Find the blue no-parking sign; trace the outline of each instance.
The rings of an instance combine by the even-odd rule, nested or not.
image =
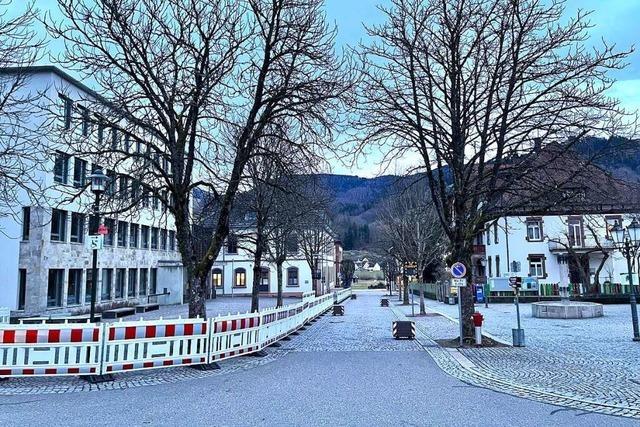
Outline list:
[[[466,267],[463,263],[459,262],[455,262],[451,267],[451,273],[454,278],[462,278],[466,276],[466,271],[467,273]]]

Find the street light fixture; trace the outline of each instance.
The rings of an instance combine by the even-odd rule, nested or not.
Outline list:
[[[632,318],[633,332],[633,341],[640,341],[640,331],[638,323],[637,302],[637,297],[635,288],[633,284],[632,258],[636,258],[640,244],[640,224],[635,217],[627,227],[623,227],[618,224],[611,229],[611,233],[617,249],[621,250],[627,261],[628,279],[630,290],[630,301]]]
[[[93,235],[97,235],[99,230],[100,218],[99,214],[100,206],[100,196],[105,190],[108,177],[103,173],[101,169],[96,169],[92,174],[88,176],[91,182],[91,191],[95,196],[93,208],[93,213],[94,215],[91,233]],[[95,323],[95,306],[97,295],[97,274],[97,260],[98,250],[95,246],[93,249],[91,291],[90,321]]]

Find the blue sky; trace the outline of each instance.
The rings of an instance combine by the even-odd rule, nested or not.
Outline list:
[[[636,44],[640,44],[640,31],[638,31],[638,21],[640,17],[640,0],[568,0],[566,13],[567,17],[574,15],[578,9],[593,10],[591,21],[594,27],[591,31],[590,43],[598,45],[602,39],[615,44],[621,49],[627,49]],[[390,0],[325,0],[328,19],[336,24],[338,29],[337,42],[339,48],[348,45],[353,45],[366,38],[363,22],[370,24],[382,22],[383,17],[376,5],[380,4],[388,5]],[[629,110],[640,110],[640,53],[634,52],[628,59],[629,65],[626,69],[616,73],[615,78],[619,80],[612,91],[612,95],[618,97]],[[380,170],[375,161],[380,158],[380,154],[371,153],[366,159],[360,159],[356,167],[349,168],[337,163],[332,167],[335,173],[350,173],[366,176],[376,175]],[[36,0],[36,6],[43,11],[50,11],[56,16],[57,0]],[[411,159],[403,159],[397,164],[390,167],[389,172],[401,173]],[[50,45],[52,51],[61,50],[60,44],[55,42]],[[23,0],[14,0],[14,4],[19,5]]]

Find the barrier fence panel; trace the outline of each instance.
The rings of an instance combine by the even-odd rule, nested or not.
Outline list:
[[[180,319],[122,322],[106,325],[102,370],[102,374],[172,366],[180,366],[206,363],[208,347],[208,323],[205,319]]]
[[[61,324],[57,325],[0,325],[0,376],[7,377],[31,375],[62,375],[97,374],[100,367],[103,328],[99,325],[89,324]]]
[[[209,362],[212,362],[254,352],[260,349],[260,313],[243,313],[245,314],[230,315],[211,319],[212,324],[212,329],[210,339]]]
[[[0,324],[0,377],[13,377],[29,375],[57,375],[104,374],[147,369],[208,363],[254,352],[290,334],[331,308],[335,299],[340,302],[350,297],[352,289],[346,289],[315,298],[312,293],[305,293],[302,302],[279,308],[268,308],[260,312],[221,316],[207,320],[201,319],[167,319],[130,321],[99,325],[89,324],[46,324],[20,325]]]

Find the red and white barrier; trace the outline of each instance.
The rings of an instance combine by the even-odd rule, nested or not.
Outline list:
[[[256,313],[248,313],[215,317],[207,320],[199,319],[165,319],[147,321],[141,320],[98,325],[90,324],[72,324],[0,325],[0,377],[95,374],[106,374],[138,370],[209,363],[255,352],[290,334],[329,309],[334,302],[334,293],[318,297],[305,297],[302,302],[279,308],[269,308]],[[338,303],[348,298],[352,290],[347,289],[336,292]]]
[[[208,322],[202,319],[176,319],[172,320],[163,320],[122,322],[106,325],[105,342],[103,353],[102,374],[172,366],[180,366],[206,363],[208,351],[207,347],[208,337]]]
[[[87,324],[59,325],[4,325],[0,327],[0,376],[9,377],[31,375],[64,375],[97,374],[100,368],[101,356],[102,334],[103,328],[99,325]]]
[[[213,362],[257,351],[260,349],[260,317],[259,313],[238,314],[215,318],[210,320],[213,324],[210,338],[209,355],[209,362]]]

